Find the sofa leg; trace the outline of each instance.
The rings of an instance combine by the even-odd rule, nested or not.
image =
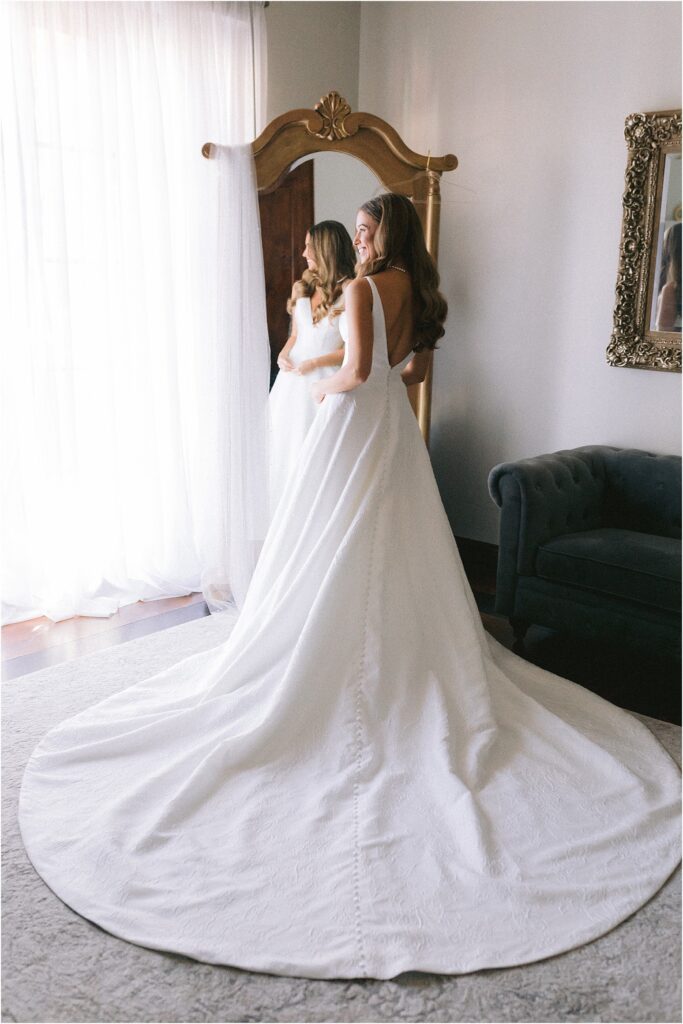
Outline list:
[[[511,616],[509,620],[513,630],[515,640],[514,649],[517,650],[524,650],[524,638],[531,623],[527,620]]]

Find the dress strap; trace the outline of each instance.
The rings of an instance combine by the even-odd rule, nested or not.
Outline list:
[[[370,285],[373,296],[373,312],[376,304],[379,300],[381,306],[381,301],[379,298],[379,293],[376,285],[371,276],[365,278]]]
[[[373,307],[372,311],[374,334],[374,351],[377,355],[379,359],[382,352],[388,368],[390,368],[390,363],[387,348],[387,342],[386,323],[383,304],[376,284],[369,275],[366,279],[370,285],[373,296]]]

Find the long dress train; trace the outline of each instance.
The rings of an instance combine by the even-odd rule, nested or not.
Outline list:
[[[24,843],[39,874],[68,905],[114,934],[139,944],[249,969],[322,978],[391,977],[406,970],[457,973],[534,961],[582,944],[614,927],[654,894],[678,863],[678,770],[647,729],[631,716],[576,685],[529,665],[488,638],[481,625],[398,368],[388,366],[383,310],[373,281],[374,354],[369,380],[352,392],[328,397],[320,406],[268,537],[240,618],[228,642],[108,699],[51,731],[36,748],[26,769],[19,810]]]
[[[316,368],[303,377],[291,372],[279,372],[271,390],[269,399],[270,429],[270,506],[273,513],[284,491],[286,484],[296,465],[306,436],[315,416],[316,407],[310,393],[311,383],[337,372],[338,366]],[[297,332],[296,341],[288,356],[295,367],[308,360],[342,348],[343,342],[340,331],[340,315],[314,322],[310,297],[299,297],[293,311]]]

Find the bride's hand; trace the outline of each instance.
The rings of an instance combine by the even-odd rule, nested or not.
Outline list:
[[[311,395],[315,403],[319,404],[323,401],[325,397],[325,393],[322,389],[323,385],[323,381],[315,381],[311,387]]]
[[[287,356],[280,354],[277,360],[277,364],[281,371],[285,372],[289,372],[295,369],[294,365]]]
[[[295,371],[299,375],[304,376],[309,373],[316,368],[316,359],[309,359],[301,362],[298,366]]]

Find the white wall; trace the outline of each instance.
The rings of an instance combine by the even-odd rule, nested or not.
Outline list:
[[[266,10],[268,49],[268,121],[291,109],[312,108],[321,97],[334,89],[346,98],[353,111],[358,110],[358,71],[360,16],[361,2],[316,2],[272,2]],[[344,224],[353,236],[358,205],[381,190],[377,180],[363,163],[347,156],[322,153],[314,157],[314,187],[315,221],[334,219]]]
[[[300,107],[312,108],[321,97],[334,89],[345,97],[354,111],[358,109],[360,2],[279,2],[275,1],[266,10],[268,49],[268,121],[288,110]],[[315,157],[314,180],[315,220],[334,219],[344,223],[352,235],[358,205],[381,190],[377,179],[362,163],[351,158],[324,153]]]
[[[604,359],[611,328],[621,220],[621,198],[626,160],[623,124],[628,112],[680,107],[680,7],[672,3],[458,3],[362,3],[360,61],[360,106],[390,120],[414,150],[457,154],[461,166],[443,178],[440,268],[450,311],[447,334],[436,357],[432,453],[437,478],[456,534],[496,542],[498,514],[487,493],[488,470],[498,462],[587,443],[633,446],[661,452],[680,452],[679,375],[609,367]]]
[[[291,109],[313,107],[322,96],[334,90],[346,98],[354,110],[358,110],[358,58],[361,2],[283,2],[272,0],[266,12],[268,63],[267,121]]]

